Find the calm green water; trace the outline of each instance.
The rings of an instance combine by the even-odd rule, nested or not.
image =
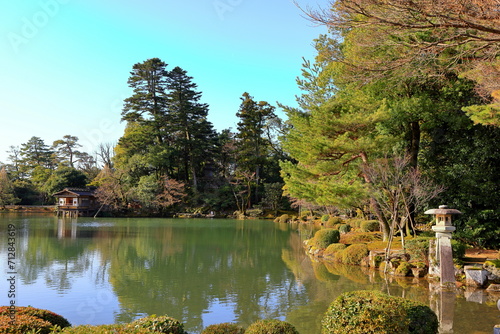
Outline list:
[[[104,324],[130,321],[141,316],[167,314],[182,321],[190,334],[200,333],[203,328],[213,323],[234,322],[247,326],[258,319],[271,318],[285,320],[295,325],[301,334],[320,334],[320,321],[330,302],[342,292],[363,289],[381,290],[397,296],[403,296],[424,302],[441,314],[443,329],[452,326],[455,333],[492,333],[494,324],[500,323],[500,313],[496,305],[496,297],[475,292],[452,294],[429,293],[427,280],[400,279],[389,282],[381,278],[378,272],[365,272],[359,267],[325,265],[311,261],[304,253],[301,242],[313,232],[302,227],[278,224],[267,221],[142,219],[60,219],[50,216],[27,216],[2,214],[0,218],[0,269],[3,276],[0,294],[0,304],[7,305],[10,301],[6,280],[10,277],[8,265],[8,224],[16,227],[16,253],[15,264],[16,294],[15,301],[18,306],[28,305],[51,310],[64,316],[73,324]]]

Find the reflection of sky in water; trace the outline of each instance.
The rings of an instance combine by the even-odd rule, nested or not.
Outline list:
[[[63,262],[54,262],[39,273],[36,280],[26,282],[18,272],[17,296],[16,301],[16,306],[31,306],[46,309],[62,315],[71,323],[75,325],[82,324],[89,324],[93,325],[113,323],[114,316],[120,309],[117,297],[113,293],[107,275],[102,276],[102,272],[106,270],[106,266],[102,265],[98,251],[84,253],[76,262],[84,260],[88,266],[85,271],[73,270],[72,267],[79,266],[73,261]],[[5,272],[5,254],[2,253],[0,259],[0,272]],[[8,302],[7,295],[1,294],[0,303],[5,306]]]
[[[229,295],[229,298],[221,299],[217,298],[213,298],[210,303],[206,310],[202,314],[202,318],[203,326],[206,327],[213,324],[217,324],[227,322],[236,322],[237,318],[234,311],[236,307],[236,303],[230,299],[232,299]]]

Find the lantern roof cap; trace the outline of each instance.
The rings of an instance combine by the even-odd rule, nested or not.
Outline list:
[[[440,205],[438,209],[431,209],[424,212],[424,214],[443,215],[447,215],[462,214],[459,210],[447,208],[449,207],[445,205]]]

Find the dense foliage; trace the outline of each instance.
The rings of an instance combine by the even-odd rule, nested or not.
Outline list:
[[[273,319],[271,320],[261,320],[254,323],[249,326],[245,332],[247,334],[298,334],[298,332],[293,325],[284,321]]]
[[[388,334],[399,333],[403,334],[408,333],[431,334],[438,333],[438,320],[436,314],[427,306],[399,297],[392,297],[376,291],[357,291],[345,293],[338,297],[330,306],[324,316],[322,322],[322,334],[358,333],[367,334]]]
[[[330,33],[316,40],[317,56],[314,63],[304,61],[303,74],[298,83],[305,93],[298,98],[299,108],[286,108],[290,130],[282,137],[282,145],[293,160],[281,163],[286,193],[292,197],[315,205],[328,206],[346,210],[359,209],[366,215],[376,216],[385,240],[393,233],[409,234],[416,223],[416,217],[429,207],[445,203],[464,212],[457,233],[462,239],[481,247],[496,247],[500,230],[498,206],[491,201],[497,202],[500,187],[497,142],[500,132],[497,121],[474,123],[473,111],[490,110],[492,119],[498,116],[492,103],[498,103],[498,75],[487,81],[491,96],[484,95],[486,81],[476,75],[479,68],[498,69],[498,52],[490,59],[483,52],[497,50],[498,42],[491,42],[486,36],[497,32],[478,30],[477,39],[464,40],[464,45],[456,42],[462,28],[446,26],[455,20],[459,12],[481,26],[489,27],[492,23],[474,16],[475,1],[461,7],[450,1],[434,7],[428,2],[409,2],[401,5],[406,9],[400,11],[397,2],[342,0],[331,3],[331,8],[308,12],[312,20],[330,26]],[[408,20],[416,25],[398,25]],[[470,58],[473,49],[480,53]],[[447,9],[446,16],[436,15]],[[434,21],[444,20],[443,26]],[[447,41],[442,46],[438,41]]]
[[[317,231],[314,236],[313,241],[312,241],[315,247],[323,249],[328,247],[331,244],[338,243],[340,239],[340,234],[339,230],[327,228],[328,229],[322,229]]]
[[[222,323],[220,324],[216,324],[210,325],[203,330],[201,334],[244,334],[246,330],[242,327],[234,323]]]
[[[63,317],[53,312],[28,306],[29,307],[15,307],[13,314],[15,318],[14,325],[11,324],[12,319],[11,318],[12,311],[6,306],[2,306],[0,309],[0,332],[3,333],[24,334],[32,330],[38,331],[37,333],[43,334],[50,333],[53,328],[66,328],[70,326],[70,323]]]

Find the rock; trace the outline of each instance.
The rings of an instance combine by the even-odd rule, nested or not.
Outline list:
[[[464,269],[466,277],[466,284],[467,286],[478,287],[482,287],[486,284],[487,280],[487,275],[488,271],[484,270],[482,267],[474,266],[465,266]]]

